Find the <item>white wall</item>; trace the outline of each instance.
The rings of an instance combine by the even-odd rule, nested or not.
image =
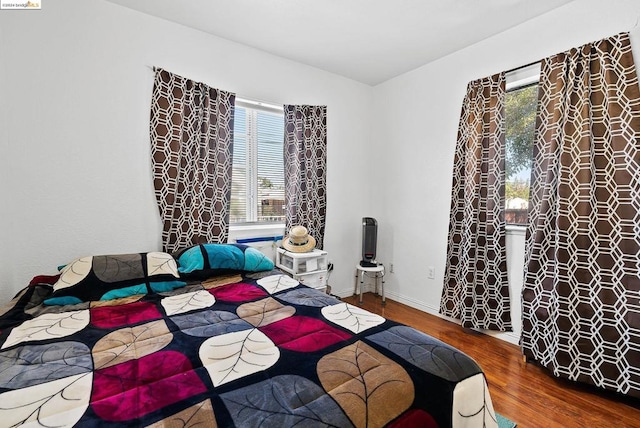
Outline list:
[[[46,2],[40,11],[1,11],[0,16],[0,102],[4,109],[0,118],[1,178],[0,238],[2,248],[0,268],[0,302],[6,301],[36,274],[53,274],[57,266],[83,255],[157,250],[161,246],[159,217],[152,186],[148,129],[154,65],[219,88],[236,92],[240,97],[279,103],[327,104],[328,108],[328,208],[325,246],[336,266],[331,280],[352,287],[353,268],[359,258],[360,220],[368,203],[360,190],[365,180],[365,162],[360,154],[369,142],[371,87],[100,0],[56,0]]]
[[[379,259],[387,262],[394,261],[395,273],[387,276],[387,292],[390,297],[432,313],[438,313],[445,266],[453,158],[462,99],[469,81],[526,64],[585,43],[630,30],[637,65],[640,65],[640,28],[636,25],[640,12],[640,3],[636,0],[617,0],[606,2],[595,0],[577,0],[551,12],[380,85],[374,88],[373,149],[376,164],[385,174],[371,176],[378,193],[375,213],[380,223]],[[509,237],[508,244],[514,252],[511,259],[522,253],[523,239],[522,235]],[[518,306],[514,314],[516,331],[502,338],[517,342],[520,328],[520,311]],[[513,285],[514,303],[520,305],[521,282]],[[436,279],[427,279],[426,266],[435,266]],[[515,281],[520,277],[513,262],[509,274]]]

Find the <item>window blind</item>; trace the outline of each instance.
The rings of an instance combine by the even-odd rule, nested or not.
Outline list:
[[[284,222],[284,171],[283,152],[284,124],[282,108],[267,104],[237,99],[235,112],[234,131],[234,153],[232,191],[230,221],[233,224],[259,222]]]

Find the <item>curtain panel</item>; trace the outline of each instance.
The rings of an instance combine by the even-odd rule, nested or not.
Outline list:
[[[284,145],[286,227],[288,231],[292,226],[299,225],[305,226],[309,232],[316,240],[316,248],[322,249],[323,245],[326,217],[327,126],[326,106],[290,105],[284,105],[285,130]]]
[[[155,195],[163,224],[162,238],[164,251],[173,252],[192,245],[205,242],[222,243],[227,242],[230,203],[233,148],[233,129],[235,94],[212,88],[202,83],[193,81],[161,69],[156,69],[152,98],[150,128]]]
[[[504,159],[504,119],[505,75],[501,73],[496,75],[470,82],[463,102],[454,161],[453,182],[447,260],[440,311],[444,315],[461,320],[462,327],[503,331],[511,331],[510,302],[506,263],[504,195],[505,180]]]
[[[619,35],[580,47],[543,60],[539,91],[539,103],[532,172],[532,183],[525,265],[526,269],[523,291],[523,328],[521,342],[524,354],[551,370],[555,375],[640,397],[640,94],[628,33]]]

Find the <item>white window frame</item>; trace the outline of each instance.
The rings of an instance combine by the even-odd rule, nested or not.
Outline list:
[[[525,87],[540,82],[541,65],[540,61],[526,66],[521,67],[505,73],[505,91],[507,92]],[[522,236],[526,233],[527,225],[507,224],[506,229],[507,234],[512,234]]]
[[[261,111],[280,115],[284,115],[284,107],[270,103],[253,100],[246,98],[236,97],[235,105],[246,109],[246,122],[247,126],[246,133],[246,149],[247,168],[245,172],[246,186],[247,195],[246,200],[246,221],[230,224],[230,231],[242,232],[246,233],[249,230],[258,232],[281,228],[284,227],[284,222],[257,222],[258,215],[257,206],[258,193],[257,176],[258,161],[257,138],[257,134],[253,130],[257,129],[257,111]]]
[[[510,71],[505,74],[506,91],[516,90],[522,87],[530,85],[540,81],[541,63],[539,62],[533,64]]]

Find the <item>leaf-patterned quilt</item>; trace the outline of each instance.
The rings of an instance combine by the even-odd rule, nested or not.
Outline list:
[[[222,276],[163,293],[133,296],[117,300],[88,302],[70,306],[46,306],[41,303],[52,292],[48,286],[29,286],[0,311],[0,426],[60,427],[93,426],[309,427],[497,426],[484,375],[476,363],[461,352],[429,336],[302,285],[278,271]]]

